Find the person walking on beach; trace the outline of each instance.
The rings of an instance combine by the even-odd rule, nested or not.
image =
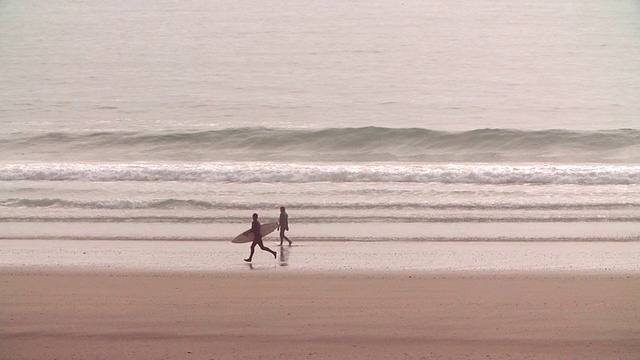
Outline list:
[[[276,252],[263,245],[262,239],[262,235],[260,229],[261,224],[258,220],[258,214],[254,212],[253,216],[252,227],[246,233],[252,232],[254,234],[254,238],[252,244],[249,258],[243,260],[247,262],[251,262],[253,257],[256,245],[258,245],[262,250],[270,252],[274,256],[274,260],[277,256]]]
[[[289,231],[288,220],[288,215],[285,211],[285,207],[283,205],[280,209],[279,223],[278,226],[280,237],[280,244],[278,245],[282,246],[283,244],[283,240],[287,240],[290,246],[292,244],[292,240],[291,242],[288,237],[285,235],[285,231]]]

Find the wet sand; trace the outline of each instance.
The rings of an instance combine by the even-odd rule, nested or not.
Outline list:
[[[632,273],[536,272],[501,273],[486,271],[448,273],[410,272],[360,272],[334,271],[329,273],[264,271],[260,272],[156,272],[65,269],[50,270],[25,267],[10,267],[0,271],[0,342],[4,359],[378,359],[637,359],[640,349],[640,275]]]
[[[288,272],[303,271],[341,272],[364,271],[418,271],[441,272],[478,271],[508,272],[549,271],[567,271],[640,273],[640,241],[493,241],[402,241],[391,239],[384,241],[326,241],[314,240],[300,241],[295,238],[293,246],[278,246],[271,237],[264,243],[279,254],[276,261],[270,253],[257,251],[251,266],[242,261],[249,255],[250,244],[233,244],[228,241],[177,241],[33,240],[0,240],[0,267],[31,267],[127,270],[138,271],[205,271],[244,272],[248,270]]]

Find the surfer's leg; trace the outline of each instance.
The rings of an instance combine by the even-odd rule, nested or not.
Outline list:
[[[278,245],[283,245],[283,241],[286,240],[287,240],[290,246],[292,243],[289,239],[285,234],[285,229],[281,228],[280,231],[280,244]]]
[[[254,241],[251,246],[250,254],[249,258],[245,259],[243,259],[247,262],[251,262],[252,260],[253,254],[254,256],[255,247],[257,243]]]
[[[270,252],[274,257],[274,259],[277,258],[277,253],[269,248],[263,245],[262,241],[260,240],[258,244],[262,250]]]
[[[277,258],[277,254],[276,252],[271,250],[270,248],[266,247],[263,246],[262,249],[271,253],[274,257],[275,260]]]

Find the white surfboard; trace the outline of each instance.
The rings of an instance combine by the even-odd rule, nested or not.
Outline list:
[[[243,243],[252,242],[254,238],[254,233],[249,230],[242,233],[234,238],[231,242],[234,243]],[[260,230],[263,237],[269,234],[275,230],[278,226],[278,221],[262,224],[261,223]]]

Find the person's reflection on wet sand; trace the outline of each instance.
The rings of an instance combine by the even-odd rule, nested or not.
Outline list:
[[[282,245],[280,245],[280,257],[279,266],[283,267],[288,266],[288,262],[289,248]]]

